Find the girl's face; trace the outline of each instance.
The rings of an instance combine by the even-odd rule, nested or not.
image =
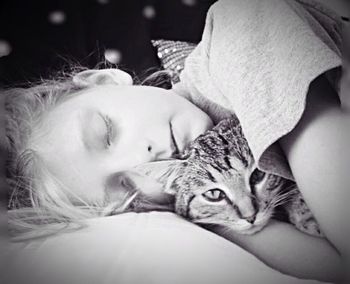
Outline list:
[[[115,173],[145,162],[172,158],[178,151],[182,151],[188,143],[214,125],[208,115],[185,99],[177,95],[173,91],[147,86],[120,86],[111,84],[92,87],[66,101],[48,113],[45,122],[46,133],[35,143],[48,167],[70,192],[87,201],[103,201],[105,197],[105,187],[107,179]]]

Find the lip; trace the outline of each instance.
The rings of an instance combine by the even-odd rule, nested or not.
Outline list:
[[[174,132],[173,129],[171,122],[170,121],[170,126],[171,142],[171,147],[173,151],[172,152],[172,156],[175,157],[179,155],[180,153],[179,147],[175,138]]]

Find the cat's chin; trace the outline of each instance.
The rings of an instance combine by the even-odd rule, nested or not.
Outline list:
[[[241,234],[248,235],[252,235],[262,230],[263,228],[263,226],[252,226],[251,228],[244,230],[238,232]]]

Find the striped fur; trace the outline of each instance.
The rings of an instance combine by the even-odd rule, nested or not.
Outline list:
[[[199,137],[189,145],[179,161],[168,161],[167,170],[159,175],[157,179],[163,183],[166,192],[175,194],[175,212],[194,222],[200,224],[209,224],[224,225],[237,232],[244,234],[252,234],[260,230],[280,211],[275,208],[281,208],[290,223],[294,224],[296,228],[311,235],[322,236],[318,225],[303,199],[295,183],[278,176],[263,172],[258,169],[238,121],[234,119],[226,119]],[[148,171],[148,174],[152,173],[155,178],[155,171]]]

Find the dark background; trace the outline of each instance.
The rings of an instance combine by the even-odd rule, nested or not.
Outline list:
[[[76,64],[92,68],[101,62],[105,61],[105,51],[109,50],[114,58],[111,63],[117,63],[119,67],[135,75],[142,77],[149,68],[160,66],[155,50],[151,44],[150,39],[166,39],[187,41],[196,43],[200,40],[207,10],[215,0],[34,0],[1,0],[0,5],[0,87],[6,87],[48,77],[65,67]]]
[[[195,43],[199,42],[204,26],[207,9],[217,0],[0,0],[0,89],[5,88],[25,85],[29,83],[54,76],[58,72],[77,65],[92,68],[102,65],[110,59],[105,52],[112,54],[112,63],[142,80],[150,71],[161,68],[155,48],[151,45],[151,39],[163,39],[187,41]],[[6,184],[1,173],[0,177],[0,217],[5,209]],[[6,155],[3,138],[4,134],[1,130],[0,141],[0,167],[2,172]],[[4,129],[3,120],[2,98],[0,95],[0,130]]]

